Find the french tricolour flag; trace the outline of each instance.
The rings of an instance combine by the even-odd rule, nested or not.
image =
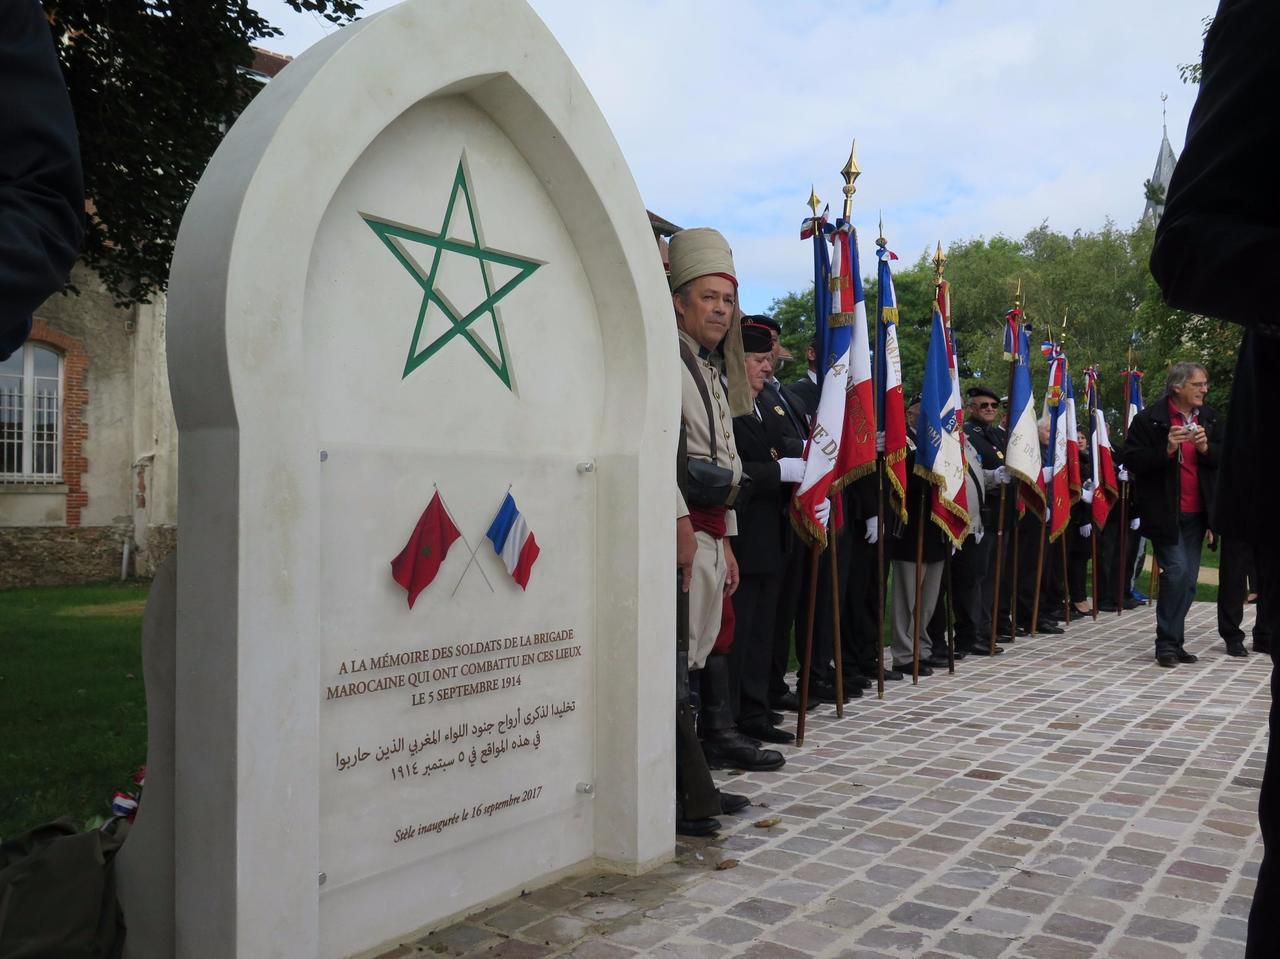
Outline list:
[[[518,509],[513,497],[508,493],[485,536],[493,543],[495,551],[502,559],[509,573],[522,589],[526,589],[532,567],[539,555],[540,550],[523,516]]]

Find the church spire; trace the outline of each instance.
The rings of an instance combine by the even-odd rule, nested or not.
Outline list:
[[[1176,163],[1176,158],[1168,137],[1167,124],[1167,94],[1162,92],[1162,138],[1154,171],[1151,178],[1144,183],[1144,193],[1146,202],[1143,214],[1144,221],[1149,218],[1156,224],[1162,215],[1173,170]]]

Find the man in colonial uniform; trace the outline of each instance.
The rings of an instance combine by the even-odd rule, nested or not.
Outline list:
[[[736,501],[745,483],[733,431],[733,417],[752,410],[752,397],[747,384],[737,305],[737,282],[730,248],[722,235],[708,228],[682,230],[671,238],[669,252],[672,299],[678,327],[682,390],[681,414],[687,443],[686,481],[677,503],[677,558],[689,596],[688,655],[689,685],[694,698],[700,697],[700,733],[707,762],[712,767],[758,770],[779,769],[785,762],[780,752],[765,749],[736,730],[733,713],[733,697],[727,652],[733,641],[732,625],[724,620],[726,611],[733,617],[729,598],[738,586],[739,571],[728,536],[737,535]]]

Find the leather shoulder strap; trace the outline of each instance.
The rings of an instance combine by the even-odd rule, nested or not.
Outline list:
[[[679,340],[680,355],[691,375],[703,401],[706,412],[710,442],[711,457],[713,462],[717,459],[717,444],[715,422],[711,400],[705,381],[698,366],[698,362],[683,340]]]

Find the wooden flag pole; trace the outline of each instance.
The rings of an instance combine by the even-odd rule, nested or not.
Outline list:
[[[877,698],[883,701],[885,693],[884,642],[887,585],[885,555],[885,451],[878,441],[876,459],[877,497],[877,593],[878,607],[877,630],[875,642],[877,665]],[[881,318],[877,310],[873,356],[877,359],[873,364],[873,392],[877,398],[883,397],[884,383],[880,381],[879,359],[881,348]],[[883,219],[881,215],[876,245],[883,251],[887,248],[887,241],[884,236]],[[877,422],[878,438],[885,435],[884,422]],[[878,398],[876,406],[878,414],[882,411]]]
[[[884,635],[886,615],[886,591],[887,587],[885,553],[884,467],[884,454],[879,452],[877,460],[878,495],[877,499],[878,523],[877,552],[877,578],[878,618],[875,642],[877,665],[877,698],[883,700],[885,692]]]
[[[1040,596],[1046,546],[1048,519],[1048,508],[1041,517],[1041,524],[1035,581],[1035,590],[1033,598],[1032,613],[1030,628],[1031,637],[1036,637],[1039,618]]]
[[[1090,537],[1091,543],[1091,565],[1092,587],[1091,591],[1092,605],[1092,618],[1096,622],[1099,615],[1099,602],[1098,598],[1099,584],[1098,561],[1098,543],[1099,529],[1095,526]]]
[[[992,619],[990,634],[990,652],[992,656],[996,655],[999,614],[1001,575],[1004,551],[1004,530],[1006,506],[1006,495],[1008,484],[1002,484],[999,498],[994,581],[993,588],[993,604],[991,614]]]
[[[1068,524],[1060,538],[1063,568],[1063,577],[1064,599],[1063,605],[1064,611],[1064,623],[1069,627],[1071,620],[1072,603],[1070,593],[1069,562],[1069,552],[1067,540],[1067,531],[1071,528]]]
[[[1000,590],[1003,561],[1006,513],[1006,497],[1009,483],[1003,483],[1001,487],[999,501],[996,540],[996,557],[993,590],[993,605],[991,615],[990,646],[990,655],[996,655],[1000,597]],[[1009,364],[1009,385],[1006,394],[1006,403],[1011,403],[1015,379],[1015,369],[1016,359],[1010,359]],[[1019,313],[1019,323],[1021,316],[1021,282],[1019,278],[1015,301],[1015,308]],[[1012,425],[1011,419],[1012,413],[1011,409],[1006,408],[1006,454],[1007,452],[1007,438]],[[1013,345],[1016,350],[1019,344],[1015,342]],[[1011,618],[1013,608],[1011,604]]]
[[[949,552],[944,561],[944,565],[946,596],[944,611],[946,630],[948,666],[948,673],[955,674],[955,653],[954,630],[952,598],[952,580],[951,575],[952,557]]]
[[[844,699],[841,632],[840,621],[840,599],[838,565],[836,550],[838,533],[833,524],[829,534],[830,571],[832,586],[832,634],[834,669],[833,681],[835,696],[835,709],[837,718],[844,718]]]
[[[816,542],[811,545],[809,572],[809,584],[805,638],[802,657],[800,663],[798,715],[797,720],[796,747],[803,746],[808,703],[809,683],[817,592],[817,579],[821,546]]]

